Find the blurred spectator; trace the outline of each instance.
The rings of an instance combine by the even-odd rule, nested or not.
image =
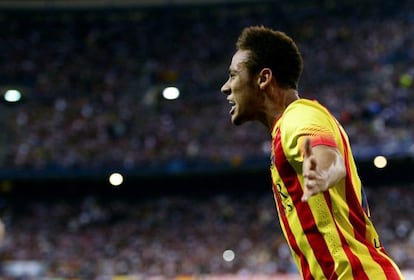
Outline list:
[[[3,14],[0,20],[2,27],[0,34],[0,86],[18,85],[24,88],[24,102],[15,106],[1,105],[0,116],[2,126],[0,160],[0,168],[16,170],[26,169],[39,170],[121,168],[131,169],[164,167],[176,171],[197,164],[220,164],[239,165],[255,159],[267,160],[267,138],[260,128],[244,127],[238,129],[238,133],[228,133],[230,125],[227,108],[221,101],[219,87],[226,78],[229,53],[233,51],[231,44],[241,28],[249,24],[265,24],[282,30],[295,37],[303,51],[305,66],[300,92],[302,96],[321,100],[345,125],[357,156],[363,158],[379,153],[395,156],[414,152],[412,131],[409,127],[413,120],[414,34],[413,16],[403,0],[399,6],[383,1],[372,6],[356,3],[356,8],[332,4],[313,9],[304,2],[294,7],[280,3],[213,5],[208,9],[198,6],[176,6],[108,11],[44,11],[37,13],[18,11]],[[182,98],[173,101],[161,100],[160,87],[172,84],[181,88]]]
[[[191,195],[177,194],[166,196],[107,197],[97,194],[63,200],[61,197],[9,200],[3,216],[7,225],[7,235],[0,249],[0,263],[4,264],[10,261],[37,261],[45,267],[43,274],[51,278],[56,277],[91,279],[104,279],[109,276],[127,274],[145,277],[160,275],[171,278],[178,275],[239,274],[246,275],[256,273],[272,275],[276,273],[296,273],[295,267],[277,222],[274,201],[270,192],[244,192],[203,195]],[[414,184],[398,186],[385,186],[376,189],[368,188],[368,193],[374,220],[385,247],[403,270],[414,269],[414,223],[410,210],[414,205]],[[234,260],[225,261],[222,254],[226,250],[232,250],[235,254]]]

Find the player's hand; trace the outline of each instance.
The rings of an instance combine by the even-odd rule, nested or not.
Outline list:
[[[305,203],[312,196],[328,189],[327,181],[325,173],[320,171],[318,167],[318,163],[315,156],[312,151],[311,142],[310,138],[306,138],[304,145],[304,155],[303,166],[304,188],[303,195],[301,199]]]

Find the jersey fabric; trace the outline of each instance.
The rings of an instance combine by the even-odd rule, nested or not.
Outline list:
[[[301,274],[304,279],[353,279],[361,280],[404,279],[397,266],[386,253],[379,240],[378,235],[370,219],[370,215],[368,206],[352,154],[348,138],[342,127],[327,109],[315,100],[299,99],[289,105],[276,122],[272,131],[271,173],[274,196],[282,230],[289,245],[291,252]],[[303,181],[302,170],[304,141],[308,136],[311,140],[311,146],[324,145],[337,148],[344,158],[347,174],[337,185],[332,186],[329,190],[311,197],[307,202],[302,202],[301,198],[303,194]]]

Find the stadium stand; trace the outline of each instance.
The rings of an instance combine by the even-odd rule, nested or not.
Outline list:
[[[411,1],[349,1],[339,4],[334,1],[297,1],[293,4],[286,1],[262,1],[239,3],[192,4],[140,5],[104,7],[18,6],[0,6],[0,90],[19,88],[24,98],[18,103],[0,102],[0,212],[7,229],[6,239],[0,247],[1,279],[135,279],[145,279],[162,276],[166,279],[200,279],[207,276],[272,277],[295,277],[296,273],[278,226],[267,173],[269,145],[268,133],[256,123],[232,128],[228,114],[229,108],[220,92],[220,86],[226,79],[228,63],[239,31],[246,25],[262,24],[281,29],[297,39],[305,60],[305,68],[300,86],[301,96],[316,98],[329,107],[347,129],[362,172],[368,172],[370,159],[376,155],[387,155],[392,162],[389,171],[373,171],[364,177],[372,212],[386,248],[407,275],[414,269],[414,223],[410,210],[413,205],[414,179],[410,172],[414,152],[413,111],[414,69],[414,8]],[[114,189],[94,180],[111,170],[121,170],[133,178],[128,186]],[[161,89],[168,84],[179,87],[182,95],[176,100],[161,99]]]
[[[190,279],[208,279],[200,277],[230,275],[251,279],[255,276],[297,275],[288,249],[277,222],[274,204],[270,189],[265,191],[229,193],[219,192],[206,195],[177,193],[172,195],[142,196],[103,196],[98,193],[82,196],[60,197],[56,196],[28,197],[16,201],[12,199],[2,202],[2,215],[8,227],[7,237],[0,248],[0,260],[3,265],[2,276],[31,276],[65,279],[111,279],[117,275],[130,275],[142,279],[163,276],[157,279],[173,279],[186,276]],[[414,270],[414,234],[411,210],[414,204],[414,184],[389,186],[375,189],[369,188],[368,196],[371,202],[372,218],[376,224],[386,249],[404,271]],[[226,259],[222,256],[227,249],[235,253],[234,259]],[[9,278],[11,279],[45,279],[36,278]]]
[[[103,10],[47,11],[11,11],[2,17],[0,79],[2,87],[11,86],[22,87],[24,94],[24,102],[7,106],[3,104],[0,111],[3,131],[0,142],[3,147],[0,154],[0,165],[3,169],[54,172],[65,170],[116,168],[138,171],[146,170],[182,171],[199,166],[230,166],[260,161],[267,163],[268,135],[255,125],[234,129],[229,122],[227,105],[218,90],[226,77],[227,69],[235,38],[242,27],[249,24],[264,24],[278,28],[297,38],[305,60],[305,68],[300,90],[302,96],[319,99],[343,122],[350,135],[357,157],[364,159],[380,154],[396,157],[413,155],[413,131],[407,128],[413,121],[412,105],[413,49],[413,35],[412,14],[407,10],[379,6],[363,13],[344,9],[340,18],[336,9],[279,7],[280,2],[263,4],[215,5],[208,9],[198,6]],[[160,86],[175,85],[181,89],[182,97],[173,101],[160,99]]]

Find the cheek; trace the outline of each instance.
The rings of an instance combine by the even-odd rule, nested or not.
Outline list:
[[[232,87],[233,91],[239,94],[240,95],[245,93],[243,92],[249,91],[249,85],[245,82],[241,81],[238,79],[234,81],[233,80]]]
[[[239,80],[233,80],[230,85],[230,86],[233,92],[234,91],[238,91],[240,87],[239,84],[241,84],[237,81]]]

